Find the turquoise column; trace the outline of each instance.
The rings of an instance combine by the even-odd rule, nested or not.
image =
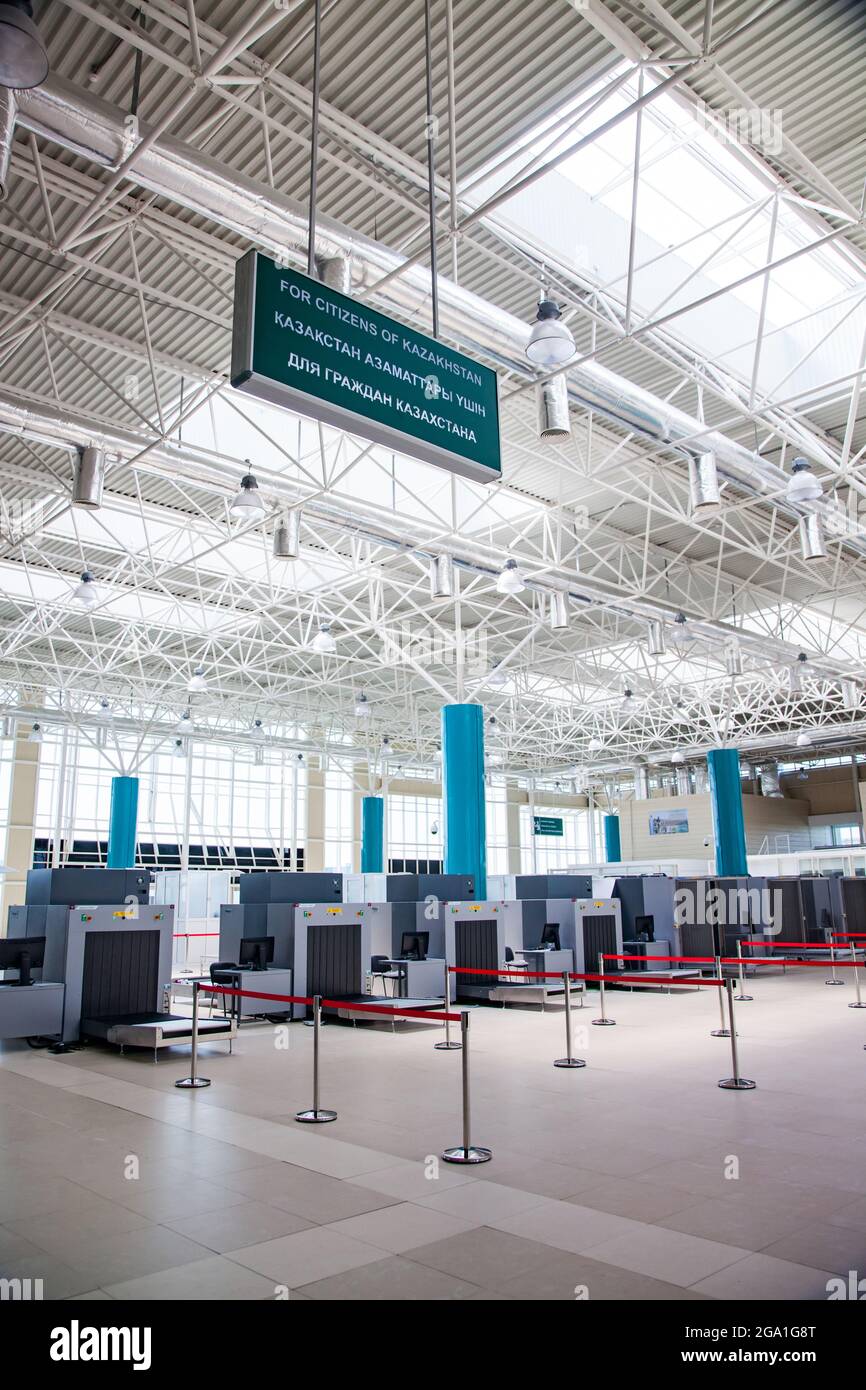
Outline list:
[[[361,873],[379,873],[384,871],[384,802],[380,796],[364,796],[362,803]]]
[[[134,868],[135,860],[139,780],[135,777],[117,776],[112,779],[108,840],[107,868]]]
[[[732,748],[712,749],[707,755],[708,771],[716,849],[716,870],[720,877],[745,876],[748,872],[738,750]]]
[[[619,816],[615,814],[605,814],[603,818],[603,829],[605,852],[605,861],[609,863],[621,862],[621,845]]]
[[[449,704],[442,709],[442,742],[444,871],[448,874],[470,875],[474,878],[475,898],[480,901],[487,897],[486,866],[486,824],[484,770],[484,717],[482,705],[476,704]]]

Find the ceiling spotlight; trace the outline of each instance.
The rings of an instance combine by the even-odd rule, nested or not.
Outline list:
[[[89,608],[95,606],[99,601],[99,592],[92,575],[89,571],[85,570],[82,574],[80,582],[72,591],[72,599],[84,607]]]
[[[193,693],[201,693],[207,690],[207,684],[202,666],[197,666],[188,682],[187,687],[188,692]]]
[[[287,560],[298,558],[300,549],[300,513],[296,508],[277,520],[274,531],[273,548],[274,558]]]
[[[789,693],[794,694],[799,693],[802,689],[802,677],[807,661],[807,654],[802,652],[798,656],[797,663],[789,668],[788,677]]]
[[[364,719],[370,717],[371,711],[371,705],[366,695],[362,691],[357,697],[354,710],[354,717]]]
[[[545,369],[555,368],[569,361],[575,354],[574,338],[569,328],[561,320],[561,311],[555,302],[546,297],[544,290],[538,303],[536,321],[532,326],[525,350],[527,358],[534,366]]]
[[[36,744],[42,744],[44,737],[43,732],[39,723],[34,723],[27,739],[28,742]]]
[[[247,472],[241,480],[240,490],[235,496],[230,504],[230,513],[235,519],[245,521],[255,521],[260,520],[266,515],[266,508],[258,489],[257,481],[251,473]],[[249,465],[249,460],[245,460],[245,464]]]
[[[597,737],[594,737],[589,740],[587,747],[590,753],[594,753],[602,751],[604,747],[604,741]]]
[[[12,4],[0,4],[0,86],[14,90],[28,90],[41,84],[49,73],[49,62],[46,50],[38,30],[32,18],[32,6],[28,0],[12,0]]]
[[[311,643],[312,650],[319,654],[325,655],[336,653],[336,642],[330,630],[330,625],[327,623],[321,623],[317,632]]]
[[[815,513],[801,517],[799,525],[802,557],[805,562],[826,559],[828,555],[824,538],[824,532],[821,517]]]
[[[567,594],[562,591],[555,591],[550,594],[550,610],[549,619],[551,629],[556,630],[568,628],[568,601]]]
[[[175,758],[184,758],[186,754],[184,742],[182,738],[176,738],[173,743],[172,754]]]
[[[190,732],[193,726],[190,709],[186,709],[181,713],[176,726],[176,732],[186,734]]]
[[[812,734],[804,730],[798,736],[796,740],[796,747],[810,747],[812,743]]]
[[[106,719],[112,719],[112,712],[110,703],[108,699],[102,696],[99,703],[99,717]]]
[[[632,713],[636,707],[636,701],[632,691],[629,687],[625,687],[621,704],[621,709],[623,713]]]
[[[677,650],[682,650],[684,646],[689,642],[690,636],[687,619],[683,612],[679,612],[674,619],[672,634],[672,641]]]
[[[801,765],[798,769],[796,774],[797,780],[803,782],[808,781],[808,774],[805,768]]]
[[[794,459],[791,470],[791,476],[786,487],[786,497],[789,502],[800,504],[819,500],[823,496],[821,484],[812,470],[810,463],[805,458],[799,457]]]
[[[263,723],[261,719],[256,718],[253,723],[250,733],[250,739],[257,741],[261,741],[264,737]]]
[[[513,558],[509,558],[496,581],[496,589],[500,594],[509,595],[515,595],[521,593],[525,588],[525,581],[517,563]]]

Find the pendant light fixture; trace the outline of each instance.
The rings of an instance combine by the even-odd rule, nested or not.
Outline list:
[[[496,581],[496,589],[500,594],[512,596],[523,592],[526,586],[523,576],[514,558],[509,558]]]
[[[536,319],[531,329],[525,350],[528,360],[536,367],[542,369],[553,369],[566,363],[575,355],[575,345],[573,336],[568,326],[561,321],[562,316],[559,306],[547,296],[547,291],[543,289],[538,302]]]
[[[820,482],[815,475],[809,462],[805,458],[799,457],[794,459],[791,469],[791,475],[786,488],[786,497],[789,502],[799,504],[816,501],[822,498],[823,492]]]
[[[266,515],[266,507],[259,492],[257,480],[249,470],[249,459],[245,460],[248,470],[241,480],[239,492],[235,496],[230,504],[230,513],[235,520],[246,522],[260,521]]]
[[[208,689],[203,667],[200,665],[195,668],[187,686],[188,693],[203,693]]]
[[[321,623],[317,632],[311,643],[312,650],[321,655],[327,655],[335,653],[337,649],[336,642],[330,630],[330,625],[327,623]]]
[[[72,590],[72,599],[80,605],[86,608],[91,608],[98,604],[100,596],[92,574],[86,569],[81,575],[80,583]]]

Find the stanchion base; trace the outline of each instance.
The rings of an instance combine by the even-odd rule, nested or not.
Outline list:
[[[295,1114],[296,1121],[304,1123],[324,1123],[333,1121],[337,1119],[337,1112],[331,1110],[321,1109],[309,1109]]]
[[[178,1080],[174,1082],[175,1087],[185,1089],[195,1089],[207,1087],[211,1085],[211,1080],[203,1077],[186,1077]]]
[[[866,1002],[849,1002],[848,1007],[853,1009],[858,1008],[866,1008]]]
[[[591,1019],[592,1026],[615,1026],[616,1021],[608,1018]]]
[[[725,1029],[718,1029],[714,1030],[711,1030],[710,1036],[716,1037],[729,1038],[731,1035],[729,1030]]]
[[[435,1050],[462,1050],[462,1043],[453,1040],[451,1041],[447,1041],[439,1042],[433,1045]]]
[[[571,1069],[586,1067],[586,1061],[582,1059],[566,1057],[554,1061],[553,1065],[558,1068]]]
[[[755,999],[753,996],[745,995],[740,995],[734,996],[735,1002],[751,1002]]]
[[[835,979],[825,980],[825,985],[832,986],[841,986],[845,984],[844,980]]]
[[[492,1151],[488,1148],[473,1146],[466,1148],[462,1146],[446,1149],[442,1154],[443,1160],[450,1163],[461,1164],[478,1164],[490,1161],[492,1157]]]
[[[718,1081],[719,1088],[731,1090],[751,1090],[756,1089],[756,1081],[738,1077],[733,1077]]]

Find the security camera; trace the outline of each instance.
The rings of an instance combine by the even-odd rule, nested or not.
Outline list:
[[[711,843],[711,839],[709,837],[705,837],[703,841],[704,847],[709,847]]]
[[[431,826],[430,831],[431,835],[436,836],[439,832],[439,827],[438,822],[434,822]]]

